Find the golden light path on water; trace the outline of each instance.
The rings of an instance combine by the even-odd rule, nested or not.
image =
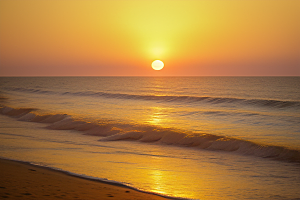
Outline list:
[[[271,184],[265,184],[261,185],[261,180],[270,181],[268,177],[264,178],[257,178],[264,174],[268,174],[271,167],[272,169],[272,176],[278,176],[286,171],[296,170],[285,163],[279,163],[275,161],[231,154],[219,152],[207,151],[191,147],[187,151],[187,147],[182,147],[157,143],[144,143],[129,141],[121,141],[101,142],[97,137],[89,137],[77,131],[71,130],[51,130],[43,128],[46,124],[38,123],[23,122],[1,115],[1,133],[7,133],[7,135],[0,133],[0,139],[2,142],[2,149],[7,149],[4,151],[0,151],[0,156],[14,159],[27,161],[60,169],[83,175],[118,181],[143,190],[181,197],[185,197],[199,199],[228,199],[233,193],[236,196],[245,194],[247,197],[247,189],[253,190],[260,184],[259,191],[256,188],[255,195],[266,197],[265,195],[275,194],[280,190],[284,190],[288,191],[292,194],[297,194],[294,188],[283,185],[280,189]],[[158,115],[160,120],[154,120],[153,123],[161,123],[165,118],[160,108],[153,108],[153,115],[155,119]]]
[[[180,197],[185,197],[199,199],[222,199],[230,194],[238,194],[246,188],[253,188],[257,182],[252,182],[240,177],[238,171],[230,175],[230,167],[223,166],[215,162],[207,162],[207,159],[211,160],[222,160],[222,155],[218,156],[214,156],[212,152],[200,152],[192,149],[188,154],[183,147],[171,147],[154,144],[143,144],[126,141],[103,143],[94,140],[94,137],[87,137],[72,131],[68,131],[46,130],[41,128],[33,130],[29,129],[24,133],[28,136],[33,136],[38,138],[24,137],[20,138],[12,135],[8,138],[0,134],[0,138],[3,143],[3,148],[10,147],[11,151],[1,151],[0,156],[21,160],[28,160],[34,163],[45,165],[84,175],[102,178],[104,177],[110,180],[120,181],[143,190]],[[8,124],[12,123],[20,129],[25,130],[31,126],[37,126],[42,127],[42,125],[33,123],[28,125],[21,122],[16,123],[11,118]],[[68,141],[71,136],[73,139],[73,143],[62,143],[66,140]],[[243,174],[243,176],[254,175],[252,171]],[[266,184],[261,187],[270,192],[270,189]],[[41,139],[45,137],[52,138],[53,141],[48,141]],[[227,154],[227,160],[231,158]]]
[[[171,121],[167,116],[166,112],[168,112],[168,109],[167,108],[157,107],[153,107],[151,108],[153,111],[152,115],[149,116],[149,120],[147,122],[153,125],[158,126],[165,124],[167,121]]]
[[[5,157],[32,162],[84,175],[118,181],[143,190],[176,196],[199,199],[243,199],[255,197],[259,199],[271,199],[273,194],[283,195],[287,194],[286,199],[292,199],[299,193],[297,189],[299,185],[299,170],[288,163],[252,156],[237,155],[233,152],[224,152],[217,150],[210,150],[202,149],[198,146],[179,146],[172,143],[177,134],[163,135],[162,141],[152,140],[147,142],[132,138],[127,138],[123,141],[102,141],[102,137],[88,136],[81,132],[73,130],[51,130],[43,128],[48,124],[17,121],[16,119],[0,115],[0,133],[7,133],[11,135],[0,134],[1,147],[0,152],[0,157]],[[30,93],[31,101],[15,103],[15,107],[36,107],[53,114],[66,113],[76,118],[83,119],[98,119],[106,117],[110,119],[118,119],[121,115],[126,120],[135,121],[134,125],[142,124],[142,131],[157,133],[169,128],[176,128],[186,131],[195,127],[205,133],[219,135],[229,135],[239,138],[246,137],[248,129],[257,134],[266,130],[259,130],[260,126],[251,126],[247,123],[237,124],[233,127],[229,126],[227,121],[220,119],[220,113],[229,113],[234,116],[241,110],[230,110],[226,107],[208,107],[209,104],[199,107],[191,106],[183,101],[174,102],[172,97],[165,101],[158,100],[154,103],[150,101],[138,100],[131,102],[126,99],[112,98],[103,98],[100,103],[98,98],[81,97],[64,95],[60,96],[60,101],[69,103],[59,107],[58,99],[40,98],[34,99],[34,94]],[[175,96],[178,94],[165,92],[163,88],[178,88],[180,92],[185,89],[174,85],[170,85],[169,79],[155,78],[145,87],[148,93],[138,97],[142,98],[150,96],[154,99],[159,96]],[[219,120],[214,122],[207,113],[215,113]],[[252,112],[245,110],[244,114],[263,114],[264,110]],[[144,82],[134,83],[130,86],[140,86]],[[223,141],[216,141],[215,144],[226,145]],[[179,116],[185,116],[187,120],[182,120]],[[241,120],[240,115],[237,115],[236,120]],[[180,83],[176,78],[173,83]],[[192,84],[202,86],[206,81],[200,84]],[[186,82],[190,79],[185,79],[181,82]],[[115,128],[120,128],[116,122]],[[145,129],[150,127],[160,129]],[[36,110],[37,114],[43,110]],[[194,117],[198,118],[191,122]],[[85,91],[83,87],[80,91]],[[185,114],[189,113],[191,117]]]

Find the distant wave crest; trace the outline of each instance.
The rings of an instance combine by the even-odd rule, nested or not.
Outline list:
[[[151,143],[164,144],[186,147],[193,147],[207,150],[233,152],[243,155],[248,155],[274,159],[284,161],[300,163],[300,150],[290,149],[286,147],[266,145],[263,145],[248,141],[234,138],[203,133],[190,133],[182,131],[162,128],[148,125],[137,125],[110,123],[92,123],[80,120],[73,119],[72,116],[65,114],[57,114],[39,115],[32,112],[35,108],[14,108],[5,106],[5,107],[0,108],[0,113],[15,118],[20,121],[35,122],[44,123],[48,124],[46,128],[54,130],[76,130],[81,132],[86,135],[101,136],[100,141],[109,141],[128,140]]]
[[[273,108],[287,108],[287,107],[300,109],[300,101],[286,101],[267,99],[249,99],[237,98],[215,97],[211,97],[205,96],[201,97],[197,96],[179,96],[165,95],[161,96],[153,95],[147,95],[127,94],[119,93],[97,92],[90,91],[78,92],[63,92],[59,93],[57,92],[37,89],[19,88],[6,88],[7,90],[14,91],[31,93],[46,94],[66,95],[81,96],[99,97],[106,98],[118,99],[141,100],[149,101],[170,102],[176,102],[185,104],[201,102],[204,103],[219,104],[223,103],[232,104],[241,104],[253,106],[263,106]]]

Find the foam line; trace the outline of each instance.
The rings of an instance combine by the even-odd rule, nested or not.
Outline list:
[[[206,96],[202,97],[196,96],[172,96],[164,95],[160,96],[150,95],[143,95],[127,94],[119,93],[97,92],[90,91],[74,92],[62,92],[60,93],[52,91],[35,89],[25,88],[20,87],[16,88],[12,87],[13,88],[3,88],[9,91],[13,91],[29,93],[59,95],[66,95],[96,97],[112,98],[119,99],[142,100],[151,101],[172,102],[187,103],[185,104],[194,103],[198,103],[202,102],[203,103],[220,104],[224,103],[231,104],[241,104],[253,106],[260,106],[274,108],[295,108],[300,109],[300,101],[284,101],[273,99],[247,99],[239,98],[217,97],[212,97]]]
[[[157,193],[147,191],[133,187],[125,183],[112,180],[109,180],[105,178],[100,178],[89,176],[82,174],[75,173],[58,168],[52,167],[47,166],[30,162],[19,160],[0,157],[0,159],[12,161],[21,163],[23,164],[40,168],[53,171],[58,172],[71,176],[83,179],[94,181],[107,184],[121,187],[126,188],[140,192],[148,194],[151,194],[169,199],[178,200],[191,200],[193,199],[178,197],[174,197]]]
[[[49,124],[45,127],[54,130],[74,130],[82,132],[82,134],[96,136],[100,137],[99,141],[108,141],[129,140],[141,142],[174,145],[184,147],[192,147],[214,151],[219,151],[234,152],[243,155],[248,155],[266,158],[270,158],[282,161],[295,162],[300,163],[300,150],[280,146],[264,145],[245,140],[235,138],[203,133],[193,133],[147,125],[135,125],[115,123],[114,122],[98,124],[100,123],[92,123],[75,119],[71,116],[66,114],[55,114],[39,115],[32,113],[33,108],[23,108],[1,107],[0,112],[1,114],[16,118],[17,120]]]

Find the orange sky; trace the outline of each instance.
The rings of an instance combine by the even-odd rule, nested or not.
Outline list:
[[[167,76],[194,75],[208,75],[212,76],[225,75],[300,75],[300,0],[101,0],[0,0],[0,76],[79,76],[83,75],[94,76],[147,76],[160,75]],[[151,62],[156,59],[161,59],[165,64],[165,68],[160,71],[154,71],[151,67]]]

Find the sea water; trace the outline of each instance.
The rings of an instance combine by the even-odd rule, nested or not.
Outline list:
[[[0,157],[25,161],[82,175],[120,183],[145,191],[169,196],[196,199],[296,199],[300,197],[300,77],[295,77],[0,77],[0,88],[1,114],[0,119]]]

